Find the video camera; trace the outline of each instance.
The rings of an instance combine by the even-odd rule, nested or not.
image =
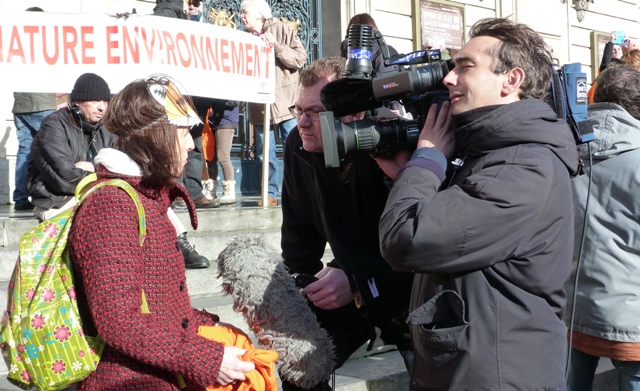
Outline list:
[[[427,112],[432,103],[441,103],[448,99],[449,94],[442,82],[452,65],[441,57],[440,50],[427,50],[395,55],[390,58],[388,48],[381,33],[368,25],[354,24],[349,28],[348,43],[348,55],[343,77],[333,81],[324,86],[321,92],[321,100],[328,111],[320,113],[320,117],[326,167],[338,167],[345,156],[354,151],[379,155],[385,155],[401,149],[415,148]],[[334,118],[382,107],[384,101],[398,100],[412,116],[412,120],[396,117],[390,117],[382,119],[366,119],[344,124]],[[372,67],[372,51],[374,39],[378,42],[386,65],[398,65],[398,70],[376,74]]]
[[[440,104],[449,99],[449,93],[442,81],[454,64],[442,59],[440,50],[428,50],[396,55],[389,58],[389,51],[381,33],[366,25],[352,25],[349,30],[348,43],[348,56],[343,77],[324,86],[321,92],[321,100],[328,112],[320,112],[320,119],[326,168],[339,167],[342,160],[350,153],[361,152],[378,156],[387,155],[400,149],[414,149],[425,121],[427,112],[433,103]],[[594,140],[593,126],[587,115],[587,80],[579,62],[561,66],[557,65],[552,69],[551,87],[545,100],[554,110],[558,118],[564,119],[570,128],[578,145]],[[384,101],[398,100],[412,116],[413,120],[396,117],[377,119],[365,119],[349,123],[342,123],[334,118],[382,107]],[[374,38],[380,46],[386,65],[398,65],[398,70],[377,74],[373,71],[371,58]]]

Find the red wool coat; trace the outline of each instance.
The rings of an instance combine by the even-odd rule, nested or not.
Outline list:
[[[139,246],[138,221],[135,205],[127,193],[117,187],[105,187],[90,196],[78,209],[69,236],[69,248],[74,267],[78,305],[84,321],[84,330],[89,335],[100,334],[107,344],[96,371],[78,385],[77,391],[90,390],[180,390],[179,379],[183,378],[187,386],[181,390],[205,390],[206,386],[214,384],[219,371],[224,351],[224,345],[197,336],[198,326],[216,324],[218,316],[191,308],[186,281],[184,262],[177,241],[176,231],[167,216],[167,211],[174,197],[180,196],[187,200],[190,210],[194,211],[192,202],[182,187],[168,188],[151,188],[140,184],[140,178],[113,174],[101,166],[98,171],[98,179],[123,178],[138,191],[146,214],[147,236],[143,246]],[[192,213],[192,223],[196,225],[195,213]]]

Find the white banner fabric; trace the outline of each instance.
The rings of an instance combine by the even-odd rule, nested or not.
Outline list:
[[[90,72],[100,75],[108,82],[112,93],[116,93],[132,80],[163,72],[178,81],[189,95],[262,103],[273,103],[275,99],[275,63],[273,50],[265,45],[260,38],[243,31],[207,24],[150,15],[132,15],[128,18],[117,18],[104,14],[69,14],[42,12],[25,12],[14,16],[0,15],[0,88],[11,91],[69,93],[76,79],[83,73]]]

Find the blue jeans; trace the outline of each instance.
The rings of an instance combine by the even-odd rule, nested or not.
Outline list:
[[[268,196],[275,198],[279,192],[278,187],[278,177],[276,152],[275,135],[274,130],[270,130],[269,165]],[[263,130],[263,125],[254,125],[256,159],[262,164],[263,159],[262,155],[264,139]],[[277,126],[282,143],[284,144],[289,133],[298,124],[295,118],[278,123]]]
[[[568,381],[568,386],[570,391],[591,391],[592,389],[594,376],[600,357],[591,355],[572,348],[571,351],[571,358]],[[622,361],[611,359],[612,364],[616,368],[618,376],[618,391],[640,391],[640,362]]]
[[[18,142],[18,149],[16,158],[15,173],[15,188],[13,194],[13,202],[18,205],[23,205],[29,202],[26,184],[28,169],[28,165],[31,153],[31,145],[34,137],[39,130],[42,120],[47,116],[56,110],[46,110],[46,111],[27,113],[14,113],[14,121],[16,129]]]

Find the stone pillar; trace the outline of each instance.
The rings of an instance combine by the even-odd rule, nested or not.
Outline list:
[[[322,24],[321,28],[322,38],[322,53],[324,57],[329,56],[340,56],[340,44],[345,36],[342,33],[341,22],[343,18],[343,7],[337,6],[334,2],[324,1],[322,3]]]

